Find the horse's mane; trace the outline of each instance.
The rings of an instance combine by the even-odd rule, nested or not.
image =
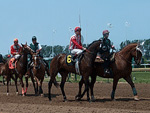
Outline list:
[[[120,52],[124,50],[128,50],[129,48],[129,51],[131,47],[137,46],[137,43],[131,43],[127,45],[119,51],[117,52]]]
[[[88,45],[87,49],[94,43],[99,41],[101,40],[96,40],[94,41]]]
[[[136,46],[138,44],[136,43],[131,43],[127,45],[120,50],[120,51],[126,49],[131,48],[129,47]]]

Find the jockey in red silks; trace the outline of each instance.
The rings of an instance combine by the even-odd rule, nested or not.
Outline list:
[[[18,43],[18,39],[16,38],[14,39],[14,43],[15,44],[11,45],[11,53],[12,55],[15,59],[16,60],[12,63],[16,63],[14,62],[19,59],[20,55],[19,52],[20,54],[21,48],[21,47]]]
[[[70,40],[69,50],[70,50],[72,54],[75,54],[75,57],[79,54],[84,50],[85,50],[87,49],[83,47],[82,44],[83,40],[83,36],[81,34],[81,28],[79,27],[77,27],[74,29],[75,35],[72,36]],[[79,58],[77,58],[76,61],[75,65],[76,73],[80,74],[79,65]]]
[[[71,53],[75,54],[79,54],[80,53],[84,50],[85,50],[87,49],[83,47],[82,44],[83,40],[83,36],[81,34],[81,28],[79,27],[75,27],[75,30],[74,28],[75,35],[72,36],[70,40],[69,51],[70,49]]]

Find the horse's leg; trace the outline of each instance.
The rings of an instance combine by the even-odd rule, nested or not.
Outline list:
[[[114,100],[115,92],[118,82],[119,79],[118,78],[114,78],[113,83],[113,89],[111,95],[111,99]]]
[[[84,79],[85,83],[85,87],[84,91],[81,95],[81,99],[85,94],[87,91],[87,100],[90,101],[89,92],[89,78],[87,77],[85,78]]]
[[[5,85],[5,77],[3,75],[3,85]]]
[[[91,101],[94,102],[95,100],[93,91],[94,85],[96,81],[96,76],[92,76],[91,79],[90,87],[91,93]]]
[[[31,81],[32,81],[35,93],[36,96],[37,92],[37,91],[35,87],[35,82],[32,74],[31,77]]]
[[[82,87],[84,82],[83,78],[83,76],[79,82],[79,90],[78,95],[75,96],[76,101],[77,100],[80,100],[81,99],[81,95]]]
[[[25,77],[26,83],[26,88],[24,94],[26,95],[28,87],[28,77]]]
[[[25,96],[25,95],[24,92],[25,94],[24,88],[23,77],[22,78],[20,74],[20,81],[22,88],[22,95]]]
[[[134,100],[139,100],[138,95],[137,97],[137,92],[134,84],[131,78],[131,76],[128,76],[124,78],[130,85],[132,89],[134,97]]]
[[[49,83],[48,84],[48,96],[50,102],[51,100],[51,91],[52,83],[54,83],[56,79],[55,78],[57,74],[57,71],[56,73],[52,73],[50,79]]]
[[[7,75],[7,97],[9,94],[9,87],[10,75]]]
[[[40,82],[39,89],[40,94],[43,98],[43,92],[42,87],[42,83],[44,79],[43,78]]]
[[[60,73],[62,77],[61,80],[61,84],[60,85],[61,91],[63,95],[63,100],[64,98],[63,102],[67,101],[66,95],[65,94],[64,87],[68,73],[62,72]]]
[[[15,74],[15,80],[14,78],[16,89],[16,95],[20,94],[18,92],[17,82],[18,76],[18,75]]]

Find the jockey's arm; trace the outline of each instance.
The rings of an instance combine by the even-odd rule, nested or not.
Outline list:
[[[39,43],[38,48],[39,49],[35,52],[40,52],[42,49],[41,45]]]

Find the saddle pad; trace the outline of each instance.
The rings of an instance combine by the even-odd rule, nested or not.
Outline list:
[[[71,66],[75,64],[73,60],[73,55],[72,54],[68,54],[67,56],[66,54],[66,61],[65,61],[67,65]]]
[[[12,63],[14,62],[15,58],[11,58],[9,61],[9,69],[14,69],[15,68]]]

